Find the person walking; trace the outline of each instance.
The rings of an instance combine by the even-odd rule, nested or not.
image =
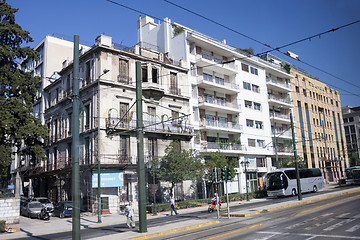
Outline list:
[[[134,213],[134,209],[132,205],[132,202],[130,201],[128,206],[126,206],[125,210],[125,214],[127,218],[127,226],[130,228],[135,228]]]
[[[173,197],[172,196],[170,200],[171,208],[171,217],[173,214],[173,210],[175,214],[178,215],[175,205],[175,201]]]

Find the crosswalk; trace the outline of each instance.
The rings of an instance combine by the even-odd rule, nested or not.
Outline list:
[[[251,239],[262,240],[269,240],[290,239],[288,238],[295,239],[313,240],[324,239],[360,239],[360,214],[354,215],[350,212],[346,212],[339,215],[331,212],[327,212],[327,213],[307,219],[303,219],[302,221],[287,225],[281,229],[279,226],[273,226],[267,231],[260,231],[256,232],[256,237]]]

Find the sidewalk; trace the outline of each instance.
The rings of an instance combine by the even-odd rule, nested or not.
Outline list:
[[[272,211],[281,208],[289,207],[300,204],[304,204],[337,195],[347,194],[348,192],[360,191],[360,187],[348,188],[343,189],[335,184],[325,185],[324,190],[338,188],[338,191],[312,196],[302,200],[303,201],[294,200],[278,203],[273,203],[260,206],[253,204],[257,202],[265,202],[270,200],[264,199],[253,199],[249,202],[245,201],[238,201],[229,203],[230,206],[243,205],[249,205],[245,208],[237,211],[231,211],[231,217],[246,217],[266,211]],[[108,240],[113,239],[143,239],[148,238],[151,236],[156,236],[183,231],[218,223],[219,221],[214,218],[209,218],[199,219],[197,218],[189,220],[177,222],[168,222],[160,226],[148,227],[147,232],[145,233],[139,233],[137,229],[132,231],[127,230],[125,231],[122,230],[117,233],[93,239],[104,239]],[[21,232],[6,234],[0,234],[0,239],[10,239],[31,236],[37,236],[59,232],[72,232],[72,218],[60,219],[54,216],[51,220],[46,222],[34,219],[32,220],[25,218],[26,224],[21,223]],[[126,223],[126,219],[124,215],[114,214],[102,215],[101,219],[103,223],[97,223],[98,219],[97,215],[93,215],[89,213],[81,214],[81,229],[88,228],[94,229],[106,226],[124,224]],[[207,206],[178,210],[180,216],[183,214],[207,210]],[[166,217],[170,212],[161,212],[156,216],[148,214],[146,219],[161,218]],[[222,213],[223,217],[227,217],[226,207],[226,203],[224,203],[225,209]],[[138,220],[137,216],[135,220]],[[69,236],[71,239],[71,234]]]

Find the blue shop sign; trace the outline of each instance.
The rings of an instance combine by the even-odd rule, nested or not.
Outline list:
[[[100,174],[101,188],[112,187],[123,187],[124,185],[124,171],[102,171]],[[92,174],[92,188],[97,188],[98,186],[98,173],[97,171],[93,171]]]

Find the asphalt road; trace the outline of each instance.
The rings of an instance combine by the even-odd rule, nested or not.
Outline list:
[[[311,203],[260,214],[251,217],[241,218],[222,219],[220,224],[208,228],[196,229],[176,234],[168,235],[150,239],[163,240],[197,239],[210,240],[215,239],[219,240],[223,239],[244,240],[277,240],[281,239],[302,240],[309,239],[320,240],[360,239],[360,208],[358,207],[360,203],[360,194],[356,193],[323,200],[317,202]]]
[[[297,221],[296,213],[301,210],[304,206],[302,205],[298,207],[286,209],[264,214],[256,215],[252,217],[240,218],[233,218],[229,219],[225,218],[221,218],[221,223],[207,228],[190,231],[182,232],[179,234],[179,238],[175,235],[167,236],[153,239],[171,239],[172,236],[175,239],[194,239],[208,238],[212,236],[216,236],[222,233],[231,232],[240,229],[252,230],[248,228],[254,226],[257,230],[263,228],[265,223],[273,223],[282,220],[286,223],[290,220],[284,217],[290,216]],[[177,216],[169,217],[161,217],[152,219],[148,219],[148,227],[161,226],[170,223],[175,223],[197,218],[207,219],[211,222],[211,219],[216,220],[216,213],[209,213],[206,211],[197,211],[192,213],[181,214]],[[94,229],[81,229],[81,239],[90,239],[98,237],[110,236],[116,233],[131,231],[125,224],[118,224],[114,225],[110,225]],[[71,239],[72,233],[70,232],[59,232],[57,233],[38,236],[31,236],[30,233],[28,237],[18,239]],[[56,224],[57,221],[68,221],[64,219],[52,218],[48,223],[44,223],[42,220],[25,218],[21,220],[21,224],[44,224],[44,233],[46,230],[47,224]],[[268,201],[262,202],[250,203],[251,207],[262,206],[273,203],[284,202],[298,198],[296,197],[285,197],[287,198],[273,199],[268,199]],[[316,193],[303,194],[303,200],[314,195],[319,196],[330,191],[336,191],[336,189],[329,190],[323,191]],[[247,208],[250,206],[246,204],[239,204],[239,205],[231,207],[231,211],[241,211],[242,208]],[[323,203],[316,202],[311,204],[305,204],[309,207],[315,207]],[[234,232],[234,239],[240,239],[236,236],[240,236],[243,232]],[[280,233],[281,226],[279,229],[271,230]],[[228,236],[222,239],[232,239],[232,236]],[[251,239],[257,239],[257,237],[245,236]],[[262,239],[261,235],[265,235],[262,233],[255,233],[260,235],[259,239]],[[270,229],[264,229],[263,232],[270,231]],[[226,204],[222,207],[226,208]],[[258,224],[263,224],[259,227]],[[278,219],[275,221],[272,219]],[[218,237],[215,239],[221,239]]]

